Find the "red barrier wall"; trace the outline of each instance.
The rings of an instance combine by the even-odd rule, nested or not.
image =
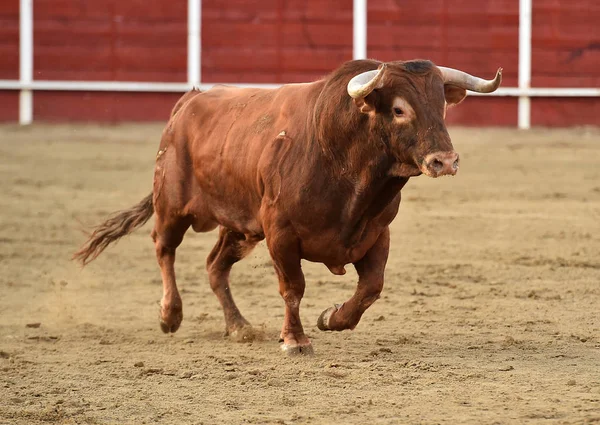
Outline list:
[[[19,8],[18,1],[12,0],[10,1],[0,2],[0,79],[18,79],[19,69]],[[0,91],[0,121],[14,121],[18,120],[18,92],[14,91]]]
[[[35,0],[34,5],[34,78],[45,80],[81,80],[182,82],[186,80],[187,2],[159,0],[100,0],[81,2],[66,0]],[[319,78],[352,57],[352,0],[202,0],[202,81],[207,82],[242,82],[275,83],[310,81]],[[490,78],[498,66],[504,67],[504,87],[516,86],[518,71],[518,0],[402,0],[369,0],[368,5],[368,56],[381,60],[423,58]],[[595,0],[533,0],[532,87],[600,87],[600,3]],[[142,93],[34,92],[34,119],[49,121],[146,121],[165,120],[178,94]],[[532,124],[550,126],[599,124],[600,99],[541,98],[532,100]],[[517,125],[517,98],[471,98],[447,114],[450,123],[468,125]],[[0,1],[0,79],[18,79],[18,0]],[[0,91],[0,121],[15,121],[18,111],[17,92]]]

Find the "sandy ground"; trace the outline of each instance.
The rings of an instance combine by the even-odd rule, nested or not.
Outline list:
[[[182,328],[173,336],[160,333],[157,304],[161,296],[160,277],[150,236],[151,224],[111,248],[84,270],[68,259],[82,241],[81,226],[99,223],[107,213],[133,205],[149,193],[161,126],[35,126],[31,128],[0,126],[0,424],[113,424],[334,423],[338,424],[447,423],[592,423],[600,420],[600,129],[530,131],[454,129],[450,132],[463,161],[458,177],[438,179],[414,178],[403,191],[403,202],[392,228],[392,249],[382,298],[369,309],[354,332],[321,333],[315,325],[320,311],[351,296],[357,278],[353,271],[342,277],[332,276],[323,265],[306,263],[307,289],[300,313],[317,354],[313,357],[287,358],[280,352],[277,340],[284,311],[264,242],[232,271],[232,290],[241,310],[265,339],[243,344],[223,337],[224,324],[220,307],[208,284],[204,263],[217,235],[188,233],[178,253],[177,268],[185,315]]]

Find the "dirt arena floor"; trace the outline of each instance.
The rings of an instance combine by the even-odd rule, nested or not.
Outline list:
[[[151,224],[113,246],[84,270],[69,260],[71,254],[84,240],[80,228],[97,223],[112,211],[132,206],[151,191],[154,159],[162,126],[34,126],[30,128],[0,127],[0,424],[366,424],[429,424],[600,423],[600,129],[503,131],[451,128],[454,145],[462,157],[461,171],[455,178],[414,178],[404,189],[400,212],[392,226],[392,248],[382,298],[369,309],[354,332],[322,333],[315,327],[320,311],[351,296],[357,279],[353,270],[341,277],[331,275],[323,265],[306,263],[307,288],[301,315],[316,352],[315,356],[288,358],[280,352],[277,340],[284,311],[264,242],[232,271],[232,289],[239,307],[257,330],[258,339],[246,344],[223,337],[224,323],[220,307],[207,282],[204,261],[216,240],[216,233],[186,235],[176,263],[184,304],[184,323],[175,335],[163,335],[157,317],[162,285],[150,236]]]

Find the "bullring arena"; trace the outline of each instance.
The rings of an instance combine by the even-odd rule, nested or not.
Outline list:
[[[1,326],[0,424],[77,423],[192,423],[591,423],[600,420],[600,350],[598,308],[600,304],[600,132],[594,129],[529,131],[451,128],[452,142],[464,161],[457,176],[437,179],[413,178],[403,190],[403,201],[392,227],[392,245],[382,297],[370,308],[354,331],[323,333],[315,325],[322,310],[351,296],[357,279],[351,266],[346,276],[334,276],[322,265],[303,263],[308,286],[302,305],[302,319],[317,351],[313,357],[286,358],[277,344],[284,308],[264,241],[232,270],[231,282],[235,300],[256,331],[250,341],[240,342],[223,336],[224,325],[221,308],[206,279],[205,260],[218,235],[188,233],[178,252],[177,273],[184,304],[184,321],[179,332],[165,337],[158,324],[161,283],[150,237],[151,223],[114,246],[83,270],[68,259],[85,237],[79,229],[101,221],[108,213],[133,204],[149,191],[161,125],[122,125],[107,127],[84,125],[39,125],[26,129],[4,124],[0,129],[2,165]]]
[[[533,0],[394,1],[382,0],[230,0],[57,2],[53,0],[8,0],[0,3],[0,425],[145,424],[600,424],[600,55],[598,35],[600,8],[594,0],[553,1]],[[223,310],[209,283],[206,262],[219,234],[187,232],[177,252],[176,273],[183,304],[183,322],[176,333],[164,334],[159,323],[162,282],[151,234],[155,218],[108,249],[85,268],[71,259],[91,230],[113,212],[132,207],[151,192],[161,136],[176,100],[194,86],[205,92],[218,82],[264,88],[318,80],[349,60],[369,57],[384,62],[422,58],[488,79],[503,66],[502,86],[469,96],[445,116],[454,150],[460,154],[460,170],[454,177],[412,177],[403,189],[399,213],[390,226],[391,244],[382,296],[366,311],[354,331],[322,332],[316,325],[322,311],[347,300],[356,291],[358,275],[350,263],[341,277],[339,267],[301,261],[307,285],[299,313],[315,354],[286,355],[278,342],[285,311],[273,263],[264,240],[231,270],[231,294],[252,327],[226,337]],[[418,94],[437,94],[439,109],[393,101],[393,123],[403,122],[400,133],[425,117],[441,118],[443,99],[458,88],[444,79],[437,85],[421,85]],[[350,95],[371,119],[382,111],[365,97],[337,93],[347,107]],[[370,90],[403,90],[407,87],[385,76],[389,87],[368,83]],[[443,174],[452,174],[458,162],[445,161]]]

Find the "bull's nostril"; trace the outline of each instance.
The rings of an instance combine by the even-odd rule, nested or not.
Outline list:
[[[431,163],[431,168],[436,172],[441,172],[444,167],[444,166],[443,162],[438,159],[434,159]]]
[[[456,159],[453,164],[452,166],[454,170],[458,169],[459,165],[459,159]]]

